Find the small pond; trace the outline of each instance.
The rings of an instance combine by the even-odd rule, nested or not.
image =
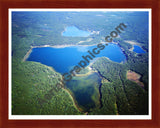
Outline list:
[[[87,37],[92,34],[88,31],[81,30],[74,26],[68,26],[70,27],[66,27],[64,33],[63,31],[62,36],[71,37]]]
[[[136,45],[134,45],[134,47],[133,51],[137,53],[145,53],[145,52],[140,46]]]

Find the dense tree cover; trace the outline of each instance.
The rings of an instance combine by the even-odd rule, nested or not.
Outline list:
[[[115,114],[116,112],[121,115],[140,114],[148,114],[148,96],[147,91],[144,90],[138,85],[134,82],[130,81],[126,79],[126,72],[128,69],[127,64],[121,64],[113,62],[112,62],[106,58],[105,59],[104,57],[99,59],[91,66],[95,69],[99,71],[99,72],[102,76],[103,77],[109,81],[107,82],[102,84],[101,90],[102,92],[102,96],[103,106],[99,111],[95,110],[95,113],[98,114],[108,113]],[[109,104],[110,108],[109,110],[108,106]],[[112,94],[110,93],[111,91],[112,93]]]
[[[132,13],[126,12],[109,12],[105,13],[101,12],[54,12],[29,12],[31,13],[25,12],[13,12],[12,16],[13,22],[12,21],[13,31],[12,29],[13,35],[17,35],[19,38],[23,38],[28,37],[33,40],[32,41],[31,45],[36,46],[49,44],[47,45],[55,45],[60,44],[58,45],[67,44],[76,44],[80,41],[85,41],[87,37],[67,37],[61,36],[62,32],[64,31],[67,26],[74,26],[82,30],[90,31],[91,32],[95,31],[98,32],[99,30],[99,34],[93,33],[95,34],[91,34],[88,38],[93,38],[92,42],[86,42],[81,44],[95,44],[101,42],[99,41],[104,41],[105,37],[115,30],[115,29],[120,23],[124,23],[127,27],[122,33],[119,33],[121,37],[125,40],[135,40],[139,42],[144,44],[145,49],[148,49],[148,23],[147,14],[136,12]]]
[[[124,86],[125,84],[126,96],[127,94],[129,104],[131,105],[135,113],[133,114],[148,114],[148,96],[147,92],[143,90],[140,86],[137,86],[137,84],[131,81],[127,80],[126,79]]]
[[[17,63],[14,59],[12,67],[14,67],[12,71],[12,113],[18,115],[34,114],[38,115],[45,114],[53,115],[64,114],[80,114],[78,110],[75,107],[73,101],[70,97],[68,93],[63,89],[62,89],[55,85],[59,82],[58,77],[59,79],[61,78],[60,74],[57,73],[50,68],[41,64],[34,62],[21,62]]]
[[[101,85],[101,91],[102,95],[101,99],[102,105],[98,110],[97,108],[92,110],[89,114],[92,115],[92,114],[95,115],[114,115],[118,114],[117,106],[116,101],[116,96],[114,88],[112,85],[113,84],[107,83],[105,83]]]

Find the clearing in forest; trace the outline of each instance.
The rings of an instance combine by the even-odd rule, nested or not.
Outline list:
[[[141,75],[137,73],[130,70],[128,70],[127,73],[127,79],[135,82],[143,88],[144,88],[144,84],[138,80],[141,78]]]

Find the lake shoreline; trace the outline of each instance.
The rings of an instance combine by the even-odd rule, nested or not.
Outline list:
[[[73,103],[73,105],[78,111],[83,113],[83,110],[79,107],[77,102],[74,97],[73,95],[72,97],[72,94],[70,90],[66,88],[62,88],[67,94],[68,92],[68,94],[71,99]]]
[[[66,48],[66,47],[77,47],[77,46],[84,46],[84,47],[87,47],[87,46],[95,46],[98,45],[99,43],[96,44],[91,44],[91,45],[82,45],[78,43],[78,44],[68,44],[68,45],[41,45],[41,46],[30,46],[30,48],[29,51],[26,54],[23,59],[22,62],[26,61],[32,52],[32,50],[33,48],[44,48],[44,47],[51,47],[51,48]],[[118,45],[121,48],[118,44],[118,43],[115,42],[112,42],[110,44],[115,44]],[[103,44],[106,44],[104,42],[99,42]],[[106,42],[107,43],[107,42]],[[108,44],[109,44],[109,43]]]
[[[24,55],[23,62],[26,61],[32,52],[32,49],[35,48],[51,47],[52,48],[61,48],[70,47],[74,46],[72,47],[84,46],[84,47],[88,46],[92,46],[96,45],[95,46],[98,44],[87,45],[76,45],[78,44],[74,45],[70,44],[71,45],[56,45],[52,46],[54,45],[49,45],[35,46],[31,46],[31,47],[25,56]],[[70,90],[66,88],[61,88],[69,94],[69,96],[73,102],[73,105],[78,111],[83,113],[84,112],[83,110],[78,104],[75,98]],[[93,70],[91,66],[99,57],[97,58],[89,64],[86,68],[89,68],[89,72],[82,74],[76,74],[76,77],[81,77],[91,75],[93,73],[97,72],[99,74],[97,71]],[[99,94],[99,102],[101,102],[101,94]],[[107,59],[111,61],[108,57],[104,57]],[[112,44],[116,44],[116,42],[112,42]],[[101,87],[100,85],[99,90],[100,92]],[[55,71],[52,67],[51,69]]]
[[[22,62],[26,61],[32,52],[32,47],[26,54],[23,59]]]
[[[29,46],[31,47],[24,57],[22,61],[23,62],[27,60],[29,56],[32,52],[32,49],[35,48],[40,48],[47,47],[56,48],[61,48],[70,47],[74,46],[72,47],[81,46],[86,46],[84,47],[89,46],[93,46],[98,44],[86,45],[75,45],[71,44],[69,45],[48,45],[34,46]]]
[[[124,42],[128,43],[132,45],[132,48],[128,50],[135,52],[134,50],[134,46],[136,46],[140,47],[143,51],[148,52],[146,50],[142,48],[144,46],[142,44],[132,40],[125,40]],[[137,52],[136,51],[136,53],[137,53]]]
[[[40,46],[31,46],[31,47],[24,57],[22,61],[24,61],[22,62],[26,61],[32,52],[32,49],[35,48],[51,47],[56,48],[62,48],[74,46],[94,46],[92,45],[58,45],[54,46],[48,45],[44,45]],[[75,108],[76,109],[80,112],[84,114],[85,114],[83,110],[78,104],[75,98],[70,90],[66,88],[61,88],[67,93],[68,93],[69,96],[73,103],[73,105]],[[94,63],[92,61],[91,64],[87,66],[90,70],[89,73],[81,74],[77,74],[81,76],[77,76],[76,74],[77,77],[86,76],[87,76],[95,72],[95,71],[92,70],[90,66]],[[48,68],[52,71],[55,71],[56,72],[53,67],[45,65],[44,66],[50,67]],[[98,44],[93,44],[96,45]],[[59,73],[58,71],[57,73]]]
[[[73,105],[75,108],[76,109],[80,112],[83,112],[81,108],[80,108],[72,95],[72,93],[70,92],[71,91],[66,88],[60,88],[63,90],[67,93],[68,93],[68,94],[71,99],[73,103]],[[45,65],[43,65],[49,68],[49,70],[52,70],[50,71],[58,73],[60,72],[56,72],[53,67]],[[61,84],[64,86],[64,84],[62,82]],[[60,75],[61,75],[61,74],[60,73]]]

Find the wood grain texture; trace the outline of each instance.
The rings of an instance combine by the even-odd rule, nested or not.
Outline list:
[[[159,53],[160,43],[159,39],[160,35],[159,31],[160,29],[160,18],[159,20],[160,0],[133,0],[135,1],[127,0],[70,0],[40,0],[0,0],[0,128],[29,128],[27,127],[34,128],[59,128],[57,127],[64,128],[83,128],[87,127],[88,128],[92,127],[98,128],[102,127],[123,128],[135,127],[140,128],[159,128],[160,126],[160,69],[159,67],[160,63],[160,51]],[[8,40],[8,8],[151,8],[152,10],[152,120],[95,120],[8,120]]]

